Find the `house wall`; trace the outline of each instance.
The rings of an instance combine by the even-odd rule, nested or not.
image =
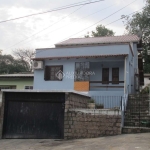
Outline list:
[[[65,48],[43,49],[38,49],[36,54],[36,58],[47,57],[51,57],[82,56],[80,55],[85,56],[84,55],[88,56],[95,55],[128,54],[126,58],[126,72],[124,72],[125,61],[125,57],[117,57],[97,58],[93,59],[91,58],[67,59],[63,59],[57,60],[59,59],[48,60],[48,59],[44,61],[44,65],[63,65],[63,71],[65,74],[65,76],[62,81],[45,81],[44,78],[44,70],[35,70],[34,73],[34,89],[45,90],[74,90],[74,75],[68,75],[67,72],[69,72],[73,73],[74,71],[75,66],[75,62],[85,62],[89,61],[90,63],[90,71],[94,71],[96,75],[90,76],[90,80],[94,81],[95,80],[100,80],[101,82],[102,76],[102,67],[109,67],[110,69],[110,74],[109,79],[111,80],[112,75],[111,71],[113,67],[119,67],[119,75],[120,81],[124,81],[124,75],[126,74],[125,84],[126,88],[126,91],[128,91],[128,93],[133,93],[135,92],[134,87],[134,68],[137,68],[137,53],[136,44],[131,43],[132,51],[133,49],[134,56],[132,56],[131,49],[130,51],[129,45],[120,45],[98,46],[76,47]],[[118,96],[118,97],[123,96],[124,92],[124,88],[101,88],[99,89],[92,89],[87,93],[91,96],[97,96],[96,100],[98,103],[100,95],[101,96]],[[115,106],[114,107],[120,106],[120,99]],[[119,86],[124,86],[124,83],[120,83]]]
[[[102,81],[102,68],[109,68],[109,81],[112,81],[112,68],[119,68],[119,81],[124,81],[124,58],[123,58],[118,59],[117,57],[118,60],[105,59],[104,61],[96,62],[91,62],[90,65],[90,70],[95,73],[94,75],[90,76],[90,81]],[[90,90],[93,91],[97,90],[106,91],[123,91],[123,88],[110,88],[106,87],[102,88],[103,87],[97,88],[91,87]],[[124,86],[124,83],[114,84],[111,83],[107,84],[98,83],[98,84],[96,83],[92,83],[91,86]]]
[[[37,49],[36,52],[36,58],[45,57],[58,57],[75,56],[87,56],[98,55],[119,54],[129,54],[129,45],[127,44],[123,44],[121,45],[112,45],[96,46],[79,47],[63,48],[58,48],[42,49]]]
[[[135,73],[137,69],[138,72],[138,57],[137,44],[133,43],[133,44],[131,43],[132,50],[133,52],[133,56],[130,50],[129,53],[126,64],[127,68],[126,76],[128,77],[126,79],[127,83],[126,85],[128,93],[132,93],[132,94],[136,93],[135,88],[135,80],[134,82],[135,78]]]
[[[47,90],[73,90],[74,88],[74,76],[69,76],[69,75],[64,77],[62,81],[45,81],[44,78],[44,69],[42,70],[35,70],[34,73],[34,89]],[[63,71],[66,75],[67,73],[68,72],[72,72],[73,74],[74,70],[75,62],[77,60],[73,59],[69,60],[63,59],[65,60],[45,60],[44,64],[47,65],[63,65]]]
[[[23,78],[18,79],[17,78],[15,79],[14,79],[10,78],[12,79],[6,78],[8,79],[4,79],[0,80],[0,86],[6,86],[11,85],[16,86],[16,89],[24,89],[25,86],[29,85],[30,86],[31,85],[32,87],[33,83],[33,78],[25,79],[21,79]]]

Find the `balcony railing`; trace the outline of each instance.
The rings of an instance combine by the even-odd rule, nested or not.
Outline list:
[[[90,81],[90,89],[93,88],[123,88],[125,87],[121,85],[123,84],[120,85],[120,83],[124,83],[124,81]]]
[[[94,99],[96,104],[102,104],[103,105],[105,109],[116,109],[114,108],[120,109],[121,105],[121,100],[122,96],[92,96],[92,99]]]

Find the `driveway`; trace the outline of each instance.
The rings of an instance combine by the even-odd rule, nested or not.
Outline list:
[[[4,139],[0,140],[0,150],[150,150],[150,133],[145,133],[143,134],[126,134],[115,136],[104,137],[88,139],[68,140],[61,140],[43,139]]]

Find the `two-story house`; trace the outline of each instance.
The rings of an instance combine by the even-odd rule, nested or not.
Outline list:
[[[103,103],[105,106],[105,108],[109,108],[110,103],[113,107],[120,106],[120,101],[121,97],[125,94],[135,93],[139,88],[139,83],[138,56],[138,50],[137,45],[139,42],[139,38],[135,35],[124,35],[122,36],[101,37],[81,38],[72,38],[62,42],[56,44],[54,48],[44,48],[36,49],[36,55],[34,59],[35,70],[34,73],[34,89],[43,90],[68,90],[75,91],[84,92],[95,99],[97,103]]]

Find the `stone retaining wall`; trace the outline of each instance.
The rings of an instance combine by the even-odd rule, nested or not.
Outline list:
[[[88,102],[90,99],[90,97],[86,96],[73,93],[66,93],[65,98],[65,110],[67,110],[73,108],[87,108],[88,106]]]
[[[106,115],[100,114],[94,115],[87,113],[80,112],[74,111],[69,111],[65,112],[64,131],[64,138],[66,139],[85,138],[91,138],[103,136],[116,135],[121,134],[121,116],[119,115]]]

